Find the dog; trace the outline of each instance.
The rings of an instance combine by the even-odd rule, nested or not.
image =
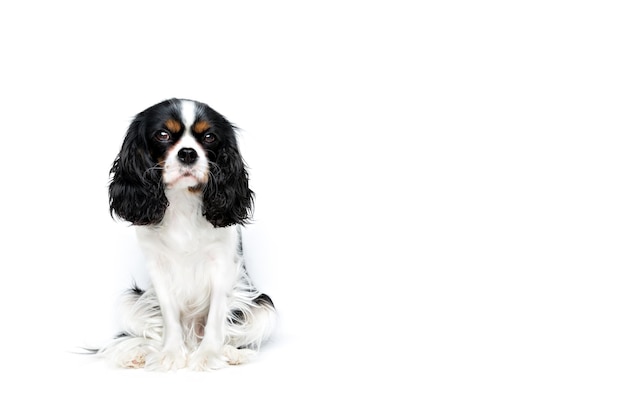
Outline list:
[[[111,215],[134,224],[140,247],[145,255],[151,285],[144,289],[134,286],[122,297],[122,332],[97,352],[120,367],[167,371],[185,368],[204,371],[247,362],[271,335],[276,321],[276,310],[270,297],[256,289],[248,275],[243,258],[241,229],[250,219],[254,196],[248,185],[248,174],[237,144],[235,127],[223,116],[204,103],[183,99],[170,99],[154,105],[136,115],[129,127],[119,153],[110,169],[109,199]]]

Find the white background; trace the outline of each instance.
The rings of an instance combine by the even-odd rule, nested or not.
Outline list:
[[[254,2],[116,2],[24,2],[1,5],[0,110],[2,205],[1,373],[3,415],[33,415],[35,409],[68,415],[186,415],[363,415],[487,416],[625,415],[625,206],[626,15],[616,1]],[[146,279],[132,229],[108,217],[108,172],[132,117],[148,106],[172,96],[205,101],[240,127],[241,146],[257,196],[255,221],[244,233],[249,267],[259,287],[273,297],[283,320],[275,339],[253,364],[208,373],[120,371],[69,353],[75,346],[101,343],[114,333],[116,296],[133,281]]]

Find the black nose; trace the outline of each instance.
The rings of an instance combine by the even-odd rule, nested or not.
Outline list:
[[[185,164],[191,164],[195,162],[198,158],[198,154],[197,154],[196,150],[195,150],[191,148],[183,148],[181,149],[180,149],[177,156],[180,161]]]

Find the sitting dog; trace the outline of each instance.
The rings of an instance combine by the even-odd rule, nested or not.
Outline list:
[[[224,117],[205,104],[191,100],[171,99],[155,105],[138,114],[131,123],[120,151],[112,166],[109,196],[111,214],[135,225],[139,243],[146,257],[151,285],[144,290],[135,286],[123,296],[123,330],[113,341],[97,352],[120,366],[161,370],[173,370],[186,367],[196,370],[216,369],[227,365],[246,362],[271,334],[277,316],[272,300],[255,288],[246,271],[242,254],[241,227],[249,219],[254,196],[248,185],[248,174],[238,148],[234,126]]]

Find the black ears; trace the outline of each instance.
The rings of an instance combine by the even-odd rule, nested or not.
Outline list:
[[[246,224],[252,212],[254,194],[248,186],[248,176],[244,162],[236,146],[226,146],[217,152],[215,164],[211,169],[209,183],[205,189],[203,199],[205,217],[216,227],[224,227],[236,224]]]
[[[139,116],[131,123],[120,151],[114,162],[110,172],[113,176],[109,186],[109,201],[111,214],[130,222],[135,225],[145,225],[159,223],[162,219],[168,204],[161,181],[161,170],[148,153],[145,138],[141,132],[142,122]]]

